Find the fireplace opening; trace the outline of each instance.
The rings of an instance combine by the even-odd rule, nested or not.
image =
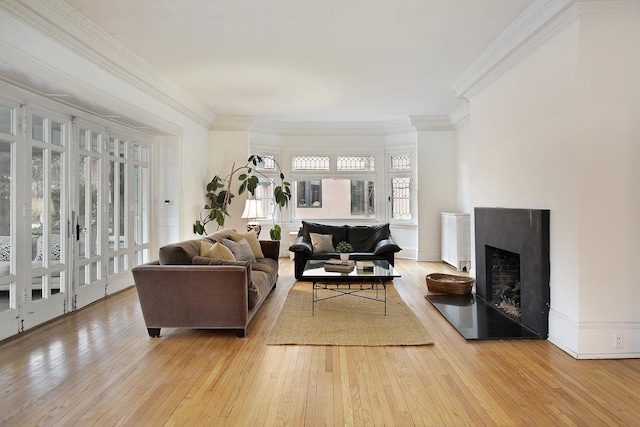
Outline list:
[[[519,321],[522,315],[521,308],[521,301],[520,260],[520,255],[516,253],[486,245],[485,249],[487,266],[486,270],[487,274],[487,282],[491,290],[486,294],[491,296],[490,302],[495,308]]]

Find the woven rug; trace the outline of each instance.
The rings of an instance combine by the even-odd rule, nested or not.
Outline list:
[[[315,303],[315,315],[312,315],[312,284],[307,282],[298,282],[292,286],[276,324],[267,340],[267,344],[272,345],[292,344],[301,345],[372,346],[400,346],[433,344],[430,334],[400,297],[392,284],[387,286],[387,315],[384,316],[384,303],[359,298],[349,295]]]

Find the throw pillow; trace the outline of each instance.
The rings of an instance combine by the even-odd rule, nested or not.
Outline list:
[[[256,259],[247,240],[243,239],[238,242],[233,241],[228,239],[222,239],[222,243],[231,250],[237,262],[238,261],[247,261],[256,262]]]
[[[231,250],[222,244],[205,240],[201,242],[200,252],[200,256],[208,258],[215,259],[230,261],[234,261],[236,260]]]
[[[256,233],[252,231],[245,233],[239,233],[234,230],[229,232],[230,237],[234,242],[238,242],[244,239],[248,242],[255,258],[265,258],[263,253]]]
[[[329,252],[334,253],[335,249],[332,242],[332,235],[328,234],[324,234],[310,233],[310,236],[313,248],[313,253],[325,253]]]

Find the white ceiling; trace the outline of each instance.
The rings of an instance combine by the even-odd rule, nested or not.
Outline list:
[[[295,120],[386,120],[408,115],[447,115],[464,101],[457,99],[450,85],[490,43],[534,1],[526,0],[328,0],[314,2],[302,0],[113,0],[66,0],[70,4],[126,47],[201,101],[218,115],[246,115]]]

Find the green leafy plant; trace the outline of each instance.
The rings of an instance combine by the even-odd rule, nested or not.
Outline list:
[[[352,245],[345,241],[341,241],[337,244],[336,249],[337,253],[349,253],[353,252],[353,248]]]
[[[206,193],[207,203],[200,212],[200,218],[193,223],[193,233],[202,235],[206,233],[206,225],[210,222],[216,222],[219,228],[224,226],[225,219],[229,216],[228,207],[235,196],[232,191],[232,185],[235,177],[239,183],[237,192],[240,196],[246,191],[255,196],[255,191],[259,183],[260,177],[271,180],[272,179],[255,168],[262,162],[262,157],[252,154],[245,165],[238,167],[233,163],[229,174],[223,177],[216,174],[206,186]],[[280,167],[276,162],[277,167],[280,172],[273,193],[275,205],[281,209],[287,206],[291,196],[290,183],[286,181]],[[273,228],[280,228],[276,223]]]
[[[280,225],[276,224],[274,224],[270,231],[270,236],[272,240],[281,240],[281,229]]]

